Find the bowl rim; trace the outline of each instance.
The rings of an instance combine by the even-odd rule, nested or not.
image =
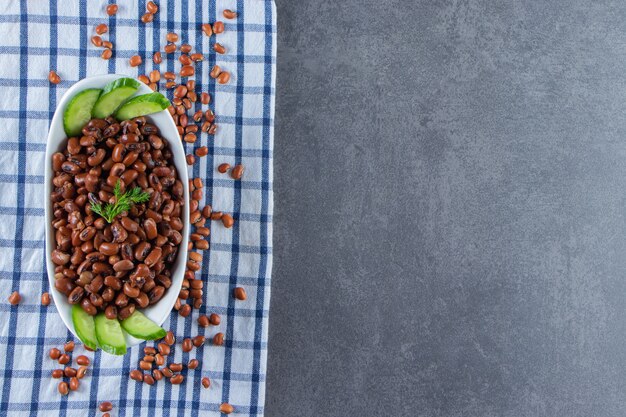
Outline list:
[[[135,78],[122,74],[108,74],[88,77],[76,82],[66,91],[58,102],[49,127],[46,145],[44,174],[45,210],[45,243],[46,269],[49,285],[49,292],[52,296],[55,306],[67,328],[79,339],[74,327],[71,317],[71,306],[64,295],[54,288],[54,273],[55,265],[51,260],[51,252],[55,248],[54,231],[52,225],[52,204],[49,197],[52,190],[52,155],[60,149],[61,143],[67,139],[63,126],[63,114],[67,105],[76,93],[88,88],[103,88],[107,83],[120,78]],[[187,203],[182,211],[183,228],[182,233],[183,239],[180,244],[177,259],[174,265],[172,275],[172,284],[162,299],[153,305],[141,310],[146,316],[161,326],[171,312],[180,291],[184,277],[185,267],[188,251],[189,228],[190,229],[188,204],[189,200],[188,174],[184,148],[175,124],[167,110],[159,112],[146,117],[159,128],[161,136],[166,139],[173,153],[173,162],[177,169],[179,177],[183,185],[185,202]],[[127,349],[145,341],[131,336],[125,332]],[[154,92],[142,82],[135,95],[145,94]]]

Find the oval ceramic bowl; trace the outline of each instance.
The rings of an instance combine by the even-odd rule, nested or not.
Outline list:
[[[76,335],[71,316],[71,306],[64,295],[56,290],[54,283],[54,272],[55,266],[51,260],[51,252],[55,247],[54,230],[51,224],[53,216],[52,204],[50,198],[52,187],[52,178],[53,174],[51,160],[54,153],[62,149],[67,137],[63,127],[63,113],[68,103],[76,93],[89,88],[103,88],[107,83],[125,76],[112,74],[86,78],[76,83],[64,94],[57,107],[51,123],[47,142],[44,179],[45,183],[46,260],[50,291],[53,297],[55,305],[64,323],[71,332]],[[153,305],[141,310],[148,318],[161,325],[165,320],[171,311],[181,288],[185,269],[189,230],[189,214],[187,208],[183,212],[183,219],[184,227],[182,232],[183,240],[180,245],[178,255],[172,271],[172,284],[162,299]],[[168,141],[173,154],[173,161],[184,188],[184,198],[187,203],[189,198],[187,166],[185,158],[185,153],[173,120],[166,110],[145,117],[160,129],[161,136]],[[129,348],[143,341],[126,334],[126,343]],[[153,92],[148,86],[141,83],[137,94],[144,94]]]

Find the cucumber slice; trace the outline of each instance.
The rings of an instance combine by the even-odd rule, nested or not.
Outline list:
[[[141,84],[138,81],[131,78],[121,78],[111,82],[105,86],[100,96],[92,109],[92,117],[102,119],[114,113],[117,108],[136,92]]]
[[[82,129],[91,119],[91,112],[102,90],[98,89],[88,89],[80,92],[74,96],[66,108],[63,117],[64,129],[69,138],[79,135],[81,133]]]
[[[95,319],[95,331],[99,345],[103,351],[115,355],[124,355],[126,352],[126,347],[125,338],[121,327],[117,319],[107,319],[103,312],[94,317]]]
[[[170,106],[169,100],[161,94],[155,91],[154,93],[146,94],[134,97],[121,106],[117,111],[115,115],[116,118],[121,121],[162,111]]]
[[[79,305],[76,304],[72,306],[72,320],[77,334],[79,338],[83,343],[86,346],[93,350],[97,349],[97,342],[94,319],[82,309]]]
[[[122,328],[129,334],[137,338],[145,340],[156,340],[165,337],[166,331],[151,320],[147,318],[144,314],[137,310],[129,317],[121,322]]]

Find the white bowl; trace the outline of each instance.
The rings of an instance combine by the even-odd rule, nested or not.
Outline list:
[[[56,248],[55,232],[52,226],[53,212],[50,197],[52,190],[52,183],[53,173],[51,160],[54,153],[61,150],[67,137],[63,127],[63,113],[68,103],[76,93],[89,88],[102,88],[111,81],[126,76],[114,74],[89,77],[76,83],[64,94],[57,107],[51,123],[47,143],[45,165],[45,188],[46,256],[47,268],[50,290],[56,307],[64,323],[71,332],[76,335],[71,316],[71,306],[64,295],[54,288],[54,273],[55,265],[51,260],[51,252]],[[184,207],[182,218],[184,226],[182,233],[183,239],[180,245],[177,258],[172,271],[172,284],[160,301],[153,305],[141,310],[148,318],[161,325],[169,315],[180,291],[186,266],[188,238],[189,232],[189,214],[188,207]],[[171,150],[173,154],[173,161],[184,188],[184,201],[189,202],[188,178],[185,154],[177,129],[171,116],[166,110],[145,117],[159,128],[161,136],[168,141]],[[138,344],[143,341],[126,334],[126,341],[128,348]],[[141,83],[137,95],[153,92],[148,86]]]

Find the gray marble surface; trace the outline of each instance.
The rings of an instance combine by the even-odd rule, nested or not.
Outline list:
[[[626,3],[619,1],[506,1],[478,0],[401,2],[388,0],[308,1],[277,0],[279,24],[275,156],[275,227],[266,411],[267,417],[420,416],[625,416],[626,409]]]

